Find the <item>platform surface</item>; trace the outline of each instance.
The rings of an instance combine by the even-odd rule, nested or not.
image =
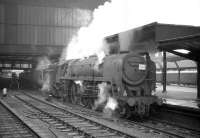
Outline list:
[[[195,108],[200,109],[200,99],[197,99],[197,88],[195,87],[190,87],[174,85],[167,85],[166,90],[168,91],[164,92],[162,91],[163,89],[162,85],[157,84],[156,92],[154,94],[158,96],[159,97],[164,99],[164,103],[172,105],[176,105],[186,107]]]

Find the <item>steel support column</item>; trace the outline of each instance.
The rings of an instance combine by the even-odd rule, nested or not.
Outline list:
[[[180,85],[180,71],[181,71],[179,66],[177,62],[176,61],[174,62],[177,68],[178,72],[177,81],[178,79],[178,85]]]
[[[200,62],[197,62],[197,99],[200,99]]]
[[[163,73],[162,78],[163,88],[163,92],[166,92],[166,85],[167,71],[167,64],[166,57],[166,53],[167,52],[163,51],[163,66],[162,75]]]

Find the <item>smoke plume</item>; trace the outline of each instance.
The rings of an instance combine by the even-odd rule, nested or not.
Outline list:
[[[90,56],[95,54],[99,57],[100,53],[104,52],[106,56],[107,48],[103,42],[104,37],[111,35],[141,26],[152,22],[156,22],[172,24],[196,25],[200,26],[200,21],[198,17],[198,13],[200,13],[200,1],[198,0],[155,0],[151,1],[143,0],[111,0],[110,2],[106,2],[102,5],[95,9],[93,13],[93,19],[91,23],[86,27],[82,27],[72,39],[67,48],[66,53],[66,59],[82,58]]]
[[[50,74],[44,71],[44,69],[47,69],[50,64],[51,66],[51,61],[46,57],[42,57],[38,59],[38,63],[36,69],[36,70],[40,71],[41,75],[42,75],[41,80],[37,80],[40,81],[38,82],[42,84],[42,86],[41,90],[44,91],[49,91],[50,89]]]
[[[112,97],[111,98],[110,92],[111,94],[111,88],[110,84],[108,84],[104,82],[98,85],[99,89],[98,98],[95,102],[95,107],[97,107],[102,104],[105,104],[105,108],[104,106],[105,109],[110,109],[114,111],[117,107],[118,105],[117,101]]]
[[[107,98],[109,97],[108,95],[108,91],[107,88],[106,90],[107,84],[103,82],[104,83],[99,84],[98,87],[99,89],[98,98],[95,102],[95,108],[97,108],[97,107],[105,102],[106,102]]]
[[[48,68],[49,65],[51,65],[51,61],[46,57],[41,57],[39,58],[38,59],[38,63],[36,69],[37,70],[42,70]]]
[[[50,75],[49,74],[45,74],[45,76],[43,77],[45,77],[43,82],[41,90],[47,92],[45,91],[50,91]]]

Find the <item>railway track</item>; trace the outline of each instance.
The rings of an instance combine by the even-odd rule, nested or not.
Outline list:
[[[139,129],[151,132],[159,133],[161,135],[165,134],[170,136],[183,138],[188,137],[192,137],[197,138],[195,137],[200,137],[200,129],[195,129],[191,127],[186,127],[182,125],[178,124],[177,124],[174,122],[167,121],[165,120],[159,119],[159,117],[155,118],[156,117],[150,117],[152,118],[148,118],[148,120],[140,121],[135,121],[123,119],[118,119],[119,122],[120,120],[120,124],[124,124],[124,126],[126,126],[130,128],[133,127],[133,129]],[[87,108],[80,107],[76,105],[71,104],[67,104],[71,107],[70,110],[74,110],[74,112],[78,112],[85,115],[90,116],[94,116],[98,118],[102,118],[103,114],[99,112],[94,111]],[[192,116],[191,114],[190,116]],[[113,121],[112,119],[111,121]]]
[[[84,138],[82,137],[90,138],[103,137],[108,138],[135,138],[135,137],[130,135],[113,129],[106,126],[80,116],[69,111],[63,110],[56,107],[54,107],[45,103],[40,102],[25,96],[19,96],[19,95],[15,97],[24,103],[28,106],[37,110],[37,114],[39,114],[40,119],[50,124],[60,131],[61,132],[66,133],[67,136],[70,136],[74,138]]]
[[[196,138],[200,138],[200,121],[199,123],[200,117],[199,110],[194,110],[186,108],[174,107],[172,108],[167,105],[161,107],[158,112],[154,113],[154,115],[151,115],[151,117],[145,120],[136,122],[137,121],[124,120],[124,122],[126,122],[131,125],[134,124],[138,124],[142,126],[146,127],[150,129],[156,130],[159,132],[168,133],[166,134],[172,135],[176,137],[185,138],[187,137],[192,138],[190,137]]]
[[[196,137],[200,138],[200,121],[199,123],[200,117],[200,111],[198,110],[191,111],[190,109],[184,109],[186,108],[180,109],[179,107],[173,108],[168,107],[168,108],[163,107],[162,110],[165,110],[165,112],[161,114],[166,114],[166,112],[167,112],[173,115],[177,120],[172,119],[172,116],[169,117],[171,118],[162,118],[160,114],[158,112],[157,115],[153,117],[153,116],[147,119],[138,121],[133,121],[133,119],[129,120],[125,119],[119,119],[121,120],[121,124],[125,123],[127,126],[131,127],[135,125],[136,123],[140,128],[144,129],[142,128],[149,128],[145,130],[152,131],[153,131],[157,133],[162,133],[171,135],[171,136],[183,138],[188,137],[192,137],[196,138]],[[97,113],[96,116],[99,116]],[[184,116],[184,118],[180,118]],[[87,110],[89,109],[84,109]],[[93,114],[95,113],[90,113]],[[186,121],[187,120],[188,120],[190,121]]]
[[[128,121],[127,124],[129,124],[131,126],[137,124],[146,128],[150,128],[148,129],[153,130],[159,133],[164,133],[174,137],[185,138],[199,138],[200,136],[200,132],[198,131],[196,131],[184,128],[176,125],[172,125],[171,123],[164,122],[160,120],[154,120],[150,119],[147,121],[142,122]]]
[[[39,136],[34,132],[26,125],[16,116],[0,102],[0,138],[39,138]]]
[[[131,121],[129,120],[119,119],[118,122],[129,128],[130,128],[141,131],[144,133],[148,134],[150,133],[156,135],[158,136],[156,137],[171,137],[169,138],[176,137],[180,138],[189,137],[193,138],[191,137],[197,138],[195,137],[200,137],[200,133],[197,131],[192,130],[181,127],[164,122],[150,119],[149,121],[139,122]],[[70,118],[67,120],[73,120],[76,125],[73,127],[76,127],[73,129],[77,129],[78,126],[77,125],[82,124],[87,126],[88,124],[88,122],[92,122],[91,120],[87,120],[87,123],[84,123],[85,118],[80,119],[80,118],[76,116],[71,118],[66,116],[66,111],[63,111],[63,108],[62,111],[59,111],[59,114],[51,113],[54,114],[54,117],[60,118],[59,121],[66,117],[66,118]],[[122,137],[132,137],[125,134],[123,134],[120,132],[114,132],[115,131],[111,129],[113,128],[106,128],[106,127],[101,125],[100,128],[104,128],[103,130],[110,130],[107,132],[105,132],[110,134],[110,136],[117,137],[115,136]],[[79,110],[80,113],[87,114],[88,114],[88,109],[85,109],[85,113],[83,109],[76,108],[73,108],[73,113],[74,111],[74,110]],[[92,115],[93,116],[97,115],[97,119],[99,116],[99,114],[94,112]],[[95,128],[94,124],[98,124],[93,122],[91,128]],[[117,135],[112,135],[114,134],[109,131],[113,132]],[[98,130],[97,132],[99,131],[101,132],[102,130]],[[105,137],[109,137],[109,135],[107,136],[103,136]],[[21,99],[22,100],[25,102],[26,102],[25,100]],[[36,100],[34,97],[30,97],[33,98]],[[55,112],[58,113],[58,111]],[[76,111],[74,112],[78,112],[78,111]]]
[[[186,130],[187,131],[191,131],[189,132],[200,134],[200,111],[197,109],[183,107],[171,105],[164,104],[161,108],[157,109],[154,114],[153,114],[151,118],[152,122],[162,122],[163,124],[167,124],[175,126]]]

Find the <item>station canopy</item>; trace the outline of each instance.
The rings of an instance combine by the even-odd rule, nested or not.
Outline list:
[[[182,60],[183,57],[186,58],[196,61],[200,61],[200,27],[194,26],[180,25],[164,24],[155,22],[155,23],[148,24],[140,27],[136,28],[114,35],[113,36],[113,40],[118,41],[120,51],[125,51],[144,52],[155,53],[161,50],[162,51],[166,51],[174,54],[179,56],[173,56],[167,60]],[[182,57],[177,57],[180,56]]]
[[[192,60],[199,61],[200,61],[200,32],[199,34],[189,35],[190,36],[179,37],[171,39],[159,41],[159,48],[166,51],[173,53],[180,56],[185,57]]]

